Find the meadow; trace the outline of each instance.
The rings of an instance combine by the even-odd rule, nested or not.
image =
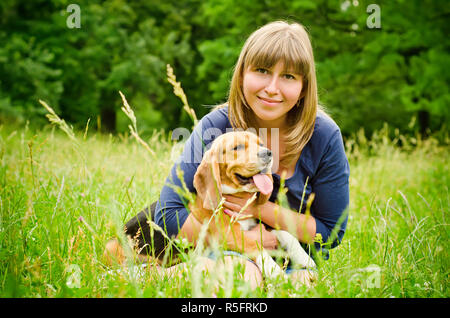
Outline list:
[[[343,243],[330,251],[330,259],[319,264],[317,282],[312,287],[279,281],[267,281],[263,287],[253,290],[239,278],[239,266],[229,269],[219,287],[213,274],[201,275],[196,268],[196,256],[194,252],[184,255],[188,270],[180,274],[160,273],[150,266],[139,276],[131,274],[109,275],[102,256],[105,244],[109,238],[120,235],[124,223],[156,199],[180,148],[164,130],[143,138],[153,151],[148,151],[129,134],[113,135],[102,134],[87,125],[84,131],[63,131],[53,124],[39,129],[4,124],[0,126],[0,297],[262,297],[445,297],[449,297],[449,191],[448,138],[439,144],[433,137],[403,136],[387,126],[368,139],[360,132],[345,140],[351,169],[349,220]]]

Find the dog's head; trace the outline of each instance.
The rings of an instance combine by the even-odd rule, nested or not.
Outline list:
[[[203,159],[194,177],[194,186],[197,191],[197,195],[203,203],[204,208],[210,210],[214,210],[217,206],[223,194],[230,194],[242,192],[259,192],[257,204],[262,204],[268,200],[273,189],[273,181],[271,171],[273,160],[271,151],[265,147],[260,138],[253,133],[240,131],[242,132],[230,132],[222,135],[215,139],[210,149],[205,152]]]

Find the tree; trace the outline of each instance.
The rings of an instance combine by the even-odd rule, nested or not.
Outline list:
[[[298,0],[294,1],[178,0],[131,2],[123,0],[101,1],[77,1],[81,12],[81,28],[69,28],[67,22],[69,1],[46,1],[4,0],[0,4],[0,118],[40,119],[44,111],[37,102],[39,98],[45,100],[70,123],[83,128],[88,118],[100,117],[104,130],[117,131],[126,130],[126,119],[120,112],[121,101],[117,91],[122,90],[135,110],[143,130],[158,128],[172,129],[179,126],[190,127],[191,123],[166,78],[166,64],[171,64],[199,118],[211,110],[209,106],[226,101],[233,68],[245,39],[258,27],[271,21],[280,19],[301,22],[310,33],[315,55],[320,100],[347,136],[361,127],[369,134],[386,123],[408,133],[411,117],[417,117],[423,133],[436,130],[449,123],[449,76],[447,70],[450,63],[447,19],[449,14],[445,1],[377,1],[376,5],[367,0]]]

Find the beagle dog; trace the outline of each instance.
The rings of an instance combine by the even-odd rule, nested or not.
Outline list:
[[[203,159],[194,176],[194,186],[197,191],[197,195],[195,203],[190,209],[196,219],[202,223],[209,223],[208,232],[225,244],[225,248],[244,253],[253,258],[261,270],[266,276],[279,275],[285,275],[281,269],[265,250],[260,251],[255,241],[246,239],[244,231],[251,229],[257,224],[257,220],[253,218],[232,222],[231,217],[218,207],[223,194],[257,193],[257,204],[264,204],[269,198],[273,189],[273,181],[271,171],[273,160],[271,151],[266,148],[258,136],[250,132],[239,131],[226,133],[215,139],[210,148],[205,153]],[[281,246],[287,253],[293,264],[308,268],[315,267],[314,261],[303,249],[297,239],[290,233],[280,230],[271,230],[276,236]],[[209,222],[215,212],[214,222]]]
[[[285,275],[282,270],[265,250],[260,250],[255,241],[246,239],[245,232],[257,225],[257,220],[251,218],[241,219],[236,222],[219,206],[223,194],[232,194],[237,196],[241,193],[257,193],[257,204],[264,204],[269,198],[273,189],[273,181],[271,171],[273,160],[271,151],[265,147],[260,138],[252,132],[227,132],[215,139],[210,148],[206,151],[200,164],[194,176],[193,185],[197,192],[195,202],[189,205],[189,210],[200,223],[208,224],[207,231],[228,249],[243,253],[252,258],[266,276]],[[151,231],[148,222],[154,219],[155,203],[149,208],[142,211],[125,224],[125,235],[132,240],[139,251],[138,259],[144,262],[146,257],[153,255],[161,262],[167,252],[168,242],[159,231]],[[293,264],[308,268],[315,267],[315,263],[303,249],[296,238],[290,233],[280,230],[272,230]],[[104,255],[106,263],[110,265],[117,263],[122,264],[125,259],[123,248],[117,239],[112,239],[106,245]],[[176,260],[177,250],[171,249],[174,254]]]

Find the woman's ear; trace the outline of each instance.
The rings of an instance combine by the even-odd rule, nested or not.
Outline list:
[[[306,90],[307,89],[303,88],[300,94],[298,101],[297,101],[296,105],[299,106],[301,105],[302,101],[306,95]]]
[[[302,89],[300,93],[299,98],[297,102],[297,105],[300,106],[301,102],[302,99],[306,96],[308,88],[308,80],[307,80],[304,75],[302,78]]]
[[[203,203],[203,208],[210,210],[215,210],[221,200],[222,194],[220,174],[219,164],[217,159],[214,154],[211,148],[205,154],[195,174],[193,183],[195,188],[197,192],[197,195]]]

